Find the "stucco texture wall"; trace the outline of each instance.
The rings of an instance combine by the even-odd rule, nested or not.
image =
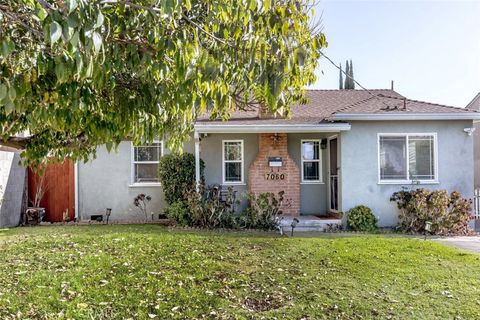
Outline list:
[[[480,188],[480,123],[475,123],[474,127],[475,129],[474,134],[473,132],[474,142],[474,184],[475,188]]]
[[[324,214],[328,212],[327,205],[327,185],[328,173],[327,169],[328,153],[326,149],[321,150],[322,183],[300,183],[300,209],[301,215]],[[290,155],[300,169],[300,175],[301,173],[301,140],[316,139],[326,139],[328,135],[320,133],[300,133],[296,134],[288,134],[288,150]]]
[[[125,141],[120,143],[117,152],[108,153],[104,146],[97,148],[97,158],[86,163],[78,163],[78,202],[80,219],[86,220],[90,219],[90,215],[105,214],[105,208],[112,208],[111,220],[142,220],[144,218],[133,204],[134,197],[141,193],[144,193],[152,196],[152,200],[148,205],[148,213],[161,213],[165,205],[162,189],[158,186],[148,187],[133,187],[131,179],[131,142]],[[164,151],[168,152],[165,147]]]
[[[438,141],[438,184],[418,185],[429,189],[444,189],[461,192],[463,196],[471,198],[473,194],[473,137],[466,134],[464,128],[472,126],[472,121],[403,121],[375,122],[351,122],[351,130],[341,133],[341,146],[342,161],[341,172],[342,210],[346,211],[354,206],[362,204],[369,206],[378,218],[380,226],[395,226],[398,221],[398,210],[395,203],[388,201],[393,192],[401,190],[402,186],[412,187],[409,185],[386,185],[378,183],[378,133],[437,133]]]
[[[226,188],[228,186],[223,184],[222,167],[222,156],[223,140],[244,140],[244,166],[243,170],[244,176],[244,183],[231,185],[237,194],[237,198],[242,202],[237,209],[243,209],[246,205],[246,201],[243,197],[243,194],[247,191],[248,171],[249,166],[254,160],[258,151],[258,134],[209,134],[201,139],[201,159],[203,159],[205,163],[205,178],[207,186],[215,184],[222,185]]]
[[[19,153],[0,151],[0,227],[12,227],[17,226],[20,222],[23,197],[25,185],[25,177],[26,171],[25,167],[19,165],[20,158]]]

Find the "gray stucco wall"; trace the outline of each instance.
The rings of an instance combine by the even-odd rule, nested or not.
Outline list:
[[[469,136],[464,132],[464,128],[472,126],[472,121],[397,121],[393,122],[351,122],[351,131],[342,132],[341,137],[342,166],[341,170],[342,208],[344,212],[357,205],[362,204],[369,206],[379,219],[379,226],[392,226],[397,224],[398,218],[398,210],[395,203],[388,201],[393,192],[398,191],[405,185],[386,185],[378,184],[378,156],[377,133],[431,133],[436,132],[438,137],[438,184],[421,185],[417,186],[432,189],[444,189],[461,192],[463,196],[470,198],[473,196],[473,137]]]
[[[318,214],[324,214],[328,212],[327,187],[328,174],[327,169],[328,153],[326,149],[321,150],[322,175],[323,183],[301,183],[300,188],[300,209],[301,215]],[[301,140],[310,139],[326,139],[328,135],[319,133],[301,133],[297,134],[288,134],[288,152],[299,168],[301,173]]]
[[[473,134],[474,140],[474,184],[475,188],[480,188],[480,123],[475,123],[474,126],[475,130]]]
[[[78,202],[80,219],[89,219],[90,215],[105,214],[105,208],[112,208],[111,220],[142,220],[144,218],[133,204],[134,197],[141,193],[144,193],[152,196],[152,200],[148,205],[148,212],[159,213],[163,211],[164,205],[164,199],[162,190],[160,186],[148,187],[137,187],[132,186],[131,175],[131,142],[125,141],[118,146],[118,152],[114,152],[108,153],[104,146],[97,148],[97,159],[84,163],[78,163]]]
[[[136,195],[144,193],[152,196],[152,201],[148,204],[149,212],[162,213],[166,206],[161,186],[154,186],[146,187],[132,186],[131,175],[131,142],[125,141],[119,145],[117,152],[108,153],[105,147],[98,147],[96,159],[83,163],[78,163],[78,202],[80,219],[89,219],[90,215],[105,214],[105,208],[112,208],[111,220],[139,220],[144,219],[133,205],[133,200]],[[243,193],[247,190],[246,183],[248,179],[248,169],[250,164],[255,158],[258,151],[258,134],[210,134],[202,138],[201,145],[201,157],[205,162],[205,176],[207,185],[216,184],[222,184],[222,140],[244,139],[244,165],[245,183],[241,185],[234,185],[238,198],[242,199]],[[192,138],[184,144],[184,152],[194,153],[194,143]],[[246,205],[247,201],[243,200],[239,210]],[[164,147],[164,155],[171,152]]]
[[[13,227],[18,225],[20,221],[21,215],[23,196],[25,185],[25,177],[26,171],[25,167],[19,165],[20,158],[19,153],[0,151],[0,227]]]
[[[222,151],[223,145],[222,140],[244,140],[244,183],[240,185],[236,184],[232,186],[235,191],[237,191],[237,199],[241,200],[241,203],[238,209],[240,210],[246,206],[246,201],[243,196],[247,190],[248,174],[248,169],[250,165],[255,159],[258,152],[259,145],[258,134],[209,134],[201,139],[201,157],[205,163],[205,178],[207,186],[209,185],[216,184],[222,185],[223,180],[222,173]],[[188,149],[186,145],[184,149]],[[223,188],[227,188],[226,184]]]

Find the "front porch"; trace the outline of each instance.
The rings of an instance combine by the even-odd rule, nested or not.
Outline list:
[[[350,129],[348,124],[325,124],[306,127],[302,126],[274,126],[277,131],[261,126],[246,126],[242,129],[228,124],[202,125],[196,124],[195,135],[196,182],[200,183],[200,158],[205,161],[205,185],[219,185],[225,189],[231,186],[239,196],[247,191],[257,194],[268,192],[277,193],[283,190],[285,200],[282,209],[284,215],[290,217],[311,216],[314,221],[333,212],[341,212],[341,181],[340,177],[341,159],[340,145],[341,131]],[[318,229],[315,222],[308,222],[305,227],[312,226]],[[239,210],[246,206],[246,201],[242,199]],[[325,225],[323,220],[321,226]]]

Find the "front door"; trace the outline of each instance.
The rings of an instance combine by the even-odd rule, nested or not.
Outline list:
[[[336,136],[328,139],[329,161],[329,178],[328,182],[329,186],[329,207],[330,211],[337,212],[338,210],[338,170],[339,172],[338,163],[338,140]]]

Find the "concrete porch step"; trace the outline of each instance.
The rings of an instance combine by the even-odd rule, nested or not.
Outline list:
[[[291,226],[293,219],[296,218],[299,220],[293,232],[312,231],[318,231],[322,232],[342,225],[342,219],[324,219],[314,216],[307,216],[291,217],[285,216],[280,225],[284,233],[290,233],[292,228]]]

